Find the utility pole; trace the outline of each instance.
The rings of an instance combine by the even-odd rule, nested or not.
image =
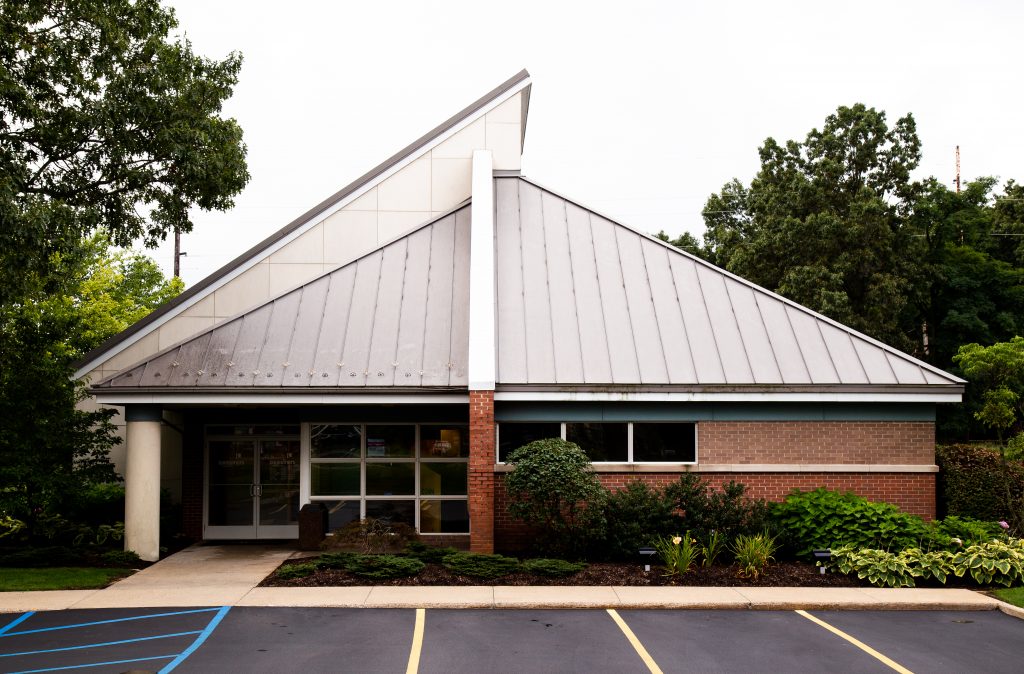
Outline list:
[[[956,147],[956,175],[955,179],[956,193],[959,194],[961,190],[960,165],[960,149],[958,144]]]
[[[182,252],[180,249],[180,231],[176,226],[174,229],[174,251],[173,272],[173,276],[180,278],[180,257],[187,255],[187,252]]]

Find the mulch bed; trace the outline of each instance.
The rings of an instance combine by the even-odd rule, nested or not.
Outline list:
[[[572,576],[560,578],[553,578],[523,573],[515,573],[491,580],[487,580],[459,575],[438,564],[428,564],[416,577],[389,580],[376,580],[364,578],[342,570],[321,570],[308,577],[286,580],[277,578],[272,574],[261,583],[261,587],[314,587],[379,585],[384,586],[459,586],[482,585],[523,586],[699,586],[774,587],[859,587],[865,584],[853,577],[834,573],[820,574],[819,569],[812,564],[797,562],[783,562],[770,565],[765,573],[755,580],[740,577],[736,566],[715,566],[708,568],[696,568],[679,578],[668,578],[658,566],[646,573],[638,564],[610,563],[592,563],[584,570]],[[284,564],[307,562],[315,558],[289,560]]]

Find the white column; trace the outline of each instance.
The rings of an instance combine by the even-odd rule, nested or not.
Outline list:
[[[127,422],[126,437],[125,493],[125,550],[133,550],[143,561],[157,561],[159,557],[159,525],[161,446],[161,422],[149,408],[140,413],[130,407],[126,411]]]
[[[492,153],[487,150],[477,150],[473,152],[472,171],[471,238],[469,324],[469,347],[467,373],[469,390],[495,390],[495,333],[494,224],[494,186]]]

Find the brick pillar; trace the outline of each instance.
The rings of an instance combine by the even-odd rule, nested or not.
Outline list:
[[[470,535],[470,550],[474,552],[494,553],[494,482],[495,442],[494,403],[492,390],[470,390],[469,395],[470,444],[468,497],[469,501]]]

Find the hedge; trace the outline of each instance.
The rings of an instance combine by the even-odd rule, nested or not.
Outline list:
[[[940,468],[938,492],[940,515],[965,516],[987,521],[1007,520],[1010,514],[1006,506],[1007,473],[1004,469],[1002,459],[997,451],[974,445],[949,445],[936,447],[936,461]],[[1008,474],[1011,497],[1019,501],[1024,493],[1024,467],[1018,462],[1010,462]]]

